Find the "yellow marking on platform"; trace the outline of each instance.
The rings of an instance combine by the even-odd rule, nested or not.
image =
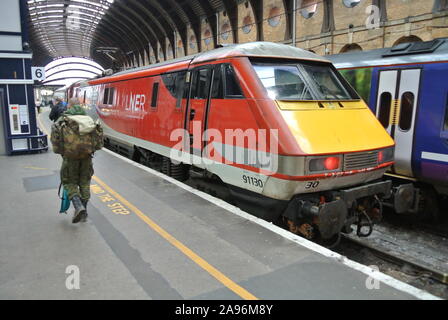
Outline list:
[[[25,166],[24,168],[28,169],[39,170],[51,170],[47,168],[42,168],[33,166]]]
[[[242,298],[248,300],[258,300],[258,298],[237,284],[222,273],[186,246],[171,235],[142,212],[110,187],[99,178],[96,176],[91,177],[103,188],[110,194],[122,203],[133,212],[152,229],[194,262],[229,289]]]
[[[126,215],[128,215],[132,212],[122,204],[109,194],[103,189],[99,186],[94,184],[90,186],[91,192],[97,196],[101,202],[105,203],[110,210],[115,214]]]

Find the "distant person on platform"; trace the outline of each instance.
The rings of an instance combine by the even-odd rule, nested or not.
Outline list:
[[[56,122],[63,113],[67,110],[67,106],[64,102],[62,98],[58,97],[54,100],[56,100],[56,104],[54,106],[51,110],[49,117],[53,122]]]
[[[35,103],[36,109],[37,107],[38,114],[40,114],[41,110],[41,102],[40,100],[36,100]]]
[[[53,151],[59,154],[63,157],[63,161],[60,173],[62,183],[76,211],[71,222],[76,223],[87,220],[87,204],[90,198],[90,184],[92,176],[94,172],[93,167],[92,158],[95,151],[103,148],[103,132],[101,126],[90,117],[81,106],[78,98],[73,98],[69,100],[67,111],[62,114],[52,127],[51,141],[53,146]]]

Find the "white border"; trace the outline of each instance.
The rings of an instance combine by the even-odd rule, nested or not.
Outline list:
[[[332,251],[328,249],[285,230],[271,223],[256,217],[222,200],[195,189],[179,181],[165,175],[159,172],[137,163],[123,156],[117,154],[109,150],[104,148],[104,151],[132,165],[163,179],[216,205],[245,219],[253,222],[283,237],[324,256],[335,260],[350,268],[363,273],[391,287],[423,300],[444,300],[440,298],[420,289],[414,287],[374,269],[351,260],[346,257]]]
[[[448,156],[447,154],[443,154],[427,152],[422,152],[421,158],[424,159],[439,161],[444,162],[448,162]]]
[[[18,58],[27,59],[32,59],[32,54],[26,53],[0,53],[0,58],[15,58],[20,59]]]
[[[11,85],[16,84],[34,84],[34,82],[33,80],[15,79],[0,79],[0,84],[9,84]]]

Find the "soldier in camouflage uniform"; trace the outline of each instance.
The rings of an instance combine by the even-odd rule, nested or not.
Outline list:
[[[81,221],[86,221],[87,217],[87,204],[90,198],[90,184],[91,178],[94,172],[93,168],[92,159],[93,152],[89,153],[79,159],[73,159],[73,157],[68,157],[73,140],[78,137],[75,135],[67,135],[63,137],[65,144],[62,152],[54,151],[62,154],[63,161],[60,173],[61,177],[61,181],[68,193],[69,198],[72,202],[75,208],[75,213],[72,222],[77,223]],[[68,108],[64,115],[71,116],[84,116],[87,114],[79,104],[79,100],[76,98],[72,98],[69,102]],[[56,123],[55,125],[64,120],[62,116]]]

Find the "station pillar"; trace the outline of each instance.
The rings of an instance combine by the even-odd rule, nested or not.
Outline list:
[[[34,83],[31,72],[32,56],[29,45],[27,16],[27,5],[26,0],[0,0],[0,7],[0,121],[0,154],[11,154],[34,152],[48,149],[47,137],[40,130],[37,125],[36,112],[33,87]]]

